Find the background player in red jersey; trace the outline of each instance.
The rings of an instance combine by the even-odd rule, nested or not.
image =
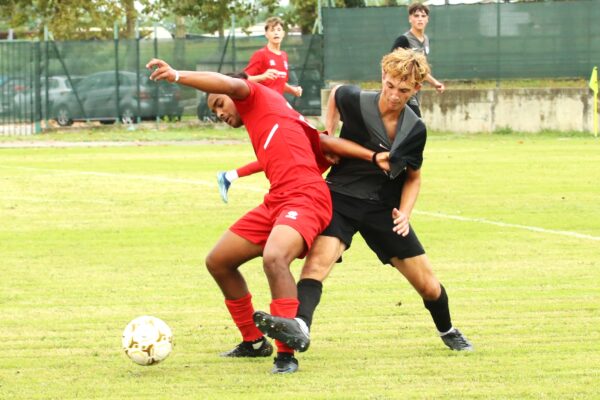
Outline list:
[[[315,238],[328,224],[331,218],[331,197],[321,174],[324,163],[319,148],[325,153],[334,153],[342,157],[356,157],[389,168],[389,154],[374,152],[352,142],[326,136],[320,143],[320,133],[304,121],[303,116],[290,108],[283,96],[259,84],[213,72],[177,71],[161,60],[153,59],[146,66],[153,71],[149,79],[175,82],[208,92],[207,101],[210,109],[223,121],[233,127],[245,125],[259,163],[270,182],[270,189],[261,204],[238,220],[221,238],[206,258],[206,266],[223,293],[226,305],[243,338],[243,342],[222,356],[233,357],[264,357],[272,355],[272,347],[254,324],[252,317],[254,311],[249,290],[239,268],[244,263],[259,256],[263,256],[263,267],[269,283],[272,299],[270,307],[271,314],[290,318],[296,315],[298,304],[296,286],[289,267],[293,260],[306,254]],[[298,365],[293,349],[276,340],[278,350],[272,373],[291,373],[297,371]]]
[[[244,71],[248,76],[248,80],[259,83],[276,91],[281,94],[288,93],[298,97],[302,95],[302,88],[299,86],[293,86],[288,84],[288,57],[286,52],[281,49],[281,45],[286,33],[283,26],[283,21],[277,17],[271,17],[265,21],[265,35],[268,41],[267,45],[254,53]],[[219,192],[223,202],[228,203],[228,190],[232,182],[238,178],[246,176],[262,171],[258,163],[253,162],[236,169],[226,171],[219,171],[217,174],[217,180],[219,188]]]
[[[265,21],[265,35],[268,41],[266,46],[253,53],[249,62],[244,71],[248,76],[248,80],[260,83],[280,93],[289,93],[299,98],[302,94],[302,88],[299,86],[293,86],[288,84],[288,57],[286,52],[281,49],[281,44],[286,34],[283,25],[283,21],[277,17],[271,17]]]

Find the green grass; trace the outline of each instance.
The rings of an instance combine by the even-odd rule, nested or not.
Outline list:
[[[225,124],[205,125],[200,125],[197,120],[174,124],[163,122],[158,124],[151,122],[145,122],[139,125],[134,125],[132,130],[124,129],[121,125],[109,126],[95,125],[98,123],[83,124],[79,127],[64,129],[52,129],[40,134],[33,135],[0,135],[0,144],[10,142],[37,142],[48,143],[55,142],[59,143],[66,142],[98,142],[102,141],[125,142],[135,141],[140,142],[159,142],[163,141],[172,142],[202,140],[247,140],[247,135],[244,129],[229,129]]]
[[[427,146],[421,193],[412,222],[450,296],[453,321],[477,347],[473,354],[456,354],[445,349],[418,295],[395,270],[381,266],[359,237],[326,282],[323,299],[315,317],[310,351],[300,355],[300,372],[291,376],[270,376],[271,359],[233,360],[217,357],[241,340],[223,305],[222,295],[203,266],[203,259],[225,229],[243,213],[260,202],[267,182],[258,175],[234,183],[228,205],[221,204],[215,186],[215,171],[240,165],[253,157],[249,144],[191,144],[90,148],[0,148],[0,372],[0,399],[408,399],[457,398],[483,399],[596,398],[600,390],[600,287],[600,142],[589,135],[431,135]],[[174,331],[176,348],[168,360],[153,367],[139,367],[127,359],[120,349],[120,333],[130,320],[147,313],[165,320]],[[243,267],[258,309],[267,309],[270,297],[259,259]],[[189,140],[193,132],[147,132],[148,140]],[[71,140],[79,134],[36,136],[33,140]],[[223,131],[224,137],[241,137],[239,132]],[[295,263],[292,270],[297,274],[302,264]],[[198,135],[213,136],[213,130]]]

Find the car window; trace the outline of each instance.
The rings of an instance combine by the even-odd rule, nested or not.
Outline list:
[[[93,75],[85,78],[81,80],[77,86],[78,91],[79,90],[89,90],[95,87],[99,81],[99,77],[97,75]]]
[[[116,78],[113,72],[109,74],[104,74],[100,75],[100,79],[95,83],[94,88],[98,89],[102,88],[113,87],[116,85]]]
[[[126,74],[120,74],[119,77],[119,84],[123,86],[127,85],[128,86],[135,84],[132,81],[130,76]]]

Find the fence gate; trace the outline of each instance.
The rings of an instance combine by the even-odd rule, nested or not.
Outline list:
[[[41,83],[40,42],[32,42],[8,40],[10,41],[0,41],[0,135],[29,135],[41,131],[40,122],[42,118],[41,94]]]

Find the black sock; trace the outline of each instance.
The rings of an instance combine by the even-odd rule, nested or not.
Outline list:
[[[437,300],[430,301],[424,300],[425,308],[429,310],[436,326],[437,330],[440,332],[446,332],[450,330],[452,326],[448,302],[448,297],[444,287],[440,283],[441,290],[441,294]]]
[[[314,312],[320,301],[323,286],[322,282],[312,279],[302,279],[297,283],[299,306],[296,316],[304,321],[310,329],[312,322]]]

